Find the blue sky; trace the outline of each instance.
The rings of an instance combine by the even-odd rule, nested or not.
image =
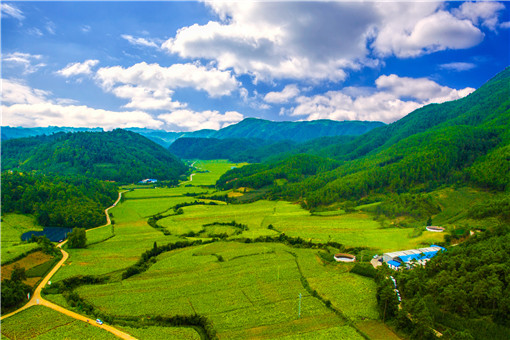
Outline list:
[[[108,129],[119,127],[143,127],[173,131],[191,131],[206,128],[218,129],[251,117],[275,120],[312,120],[316,119],[394,121],[423,105],[457,99],[467,95],[510,64],[510,4],[503,2],[245,2],[2,2],[2,125],[32,127],[43,126],[101,127]]]

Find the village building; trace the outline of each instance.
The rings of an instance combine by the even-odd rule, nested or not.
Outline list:
[[[390,268],[394,270],[398,270],[404,268],[408,269],[413,267],[415,265],[424,265],[432,258],[437,255],[438,252],[447,250],[443,247],[435,245],[431,245],[430,247],[393,252],[388,253],[384,253],[382,259]]]

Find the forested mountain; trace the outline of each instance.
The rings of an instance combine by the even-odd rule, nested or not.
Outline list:
[[[113,183],[101,181],[77,175],[71,176],[63,176],[47,174],[7,172],[3,172],[1,196],[2,204],[2,213],[15,212],[26,214],[33,214],[40,225],[48,227],[66,227],[70,228],[79,227],[91,228],[106,223],[104,209],[112,204],[118,196],[117,186]]]
[[[298,142],[302,142],[325,136],[354,135],[361,135],[375,128],[386,125],[381,122],[351,121],[341,121],[324,120],[293,122],[276,122],[253,118],[247,118],[239,123],[224,128],[214,133],[211,137],[222,139],[229,138],[256,138],[275,141],[288,140]]]
[[[93,132],[59,133],[48,136],[40,136],[9,140],[2,143],[2,170],[17,170],[21,171],[40,170],[47,173],[70,174],[79,174],[98,179],[116,181],[122,183],[136,182],[145,178],[155,178],[159,180],[176,180],[187,171],[187,167],[179,160],[162,147],[142,136],[133,132],[118,129],[108,132]]]
[[[273,163],[230,170],[216,184],[222,188],[247,186],[256,188],[271,185],[272,195],[302,202],[305,207],[312,208],[347,199],[358,199],[372,193],[405,192],[412,190],[429,190],[442,184],[470,183],[497,190],[510,190],[510,166],[508,160],[510,156],[510,69],[507,68],[468,97],[442,104],[433,104],[417,110],[395,123],[373,130],[351,142],[328,146],[317,153],[342,161],[334,170],[322,171],[295,181],[296,177],[281,170],[284,163]],[[286,185],[268,183],[267,178],[290,180]],[[285,161],[293,164],[292,169],[296,169],[295,158]],[[328,165],[327,158],[317,161]],[[266,180],[260,181],[263,176]]]

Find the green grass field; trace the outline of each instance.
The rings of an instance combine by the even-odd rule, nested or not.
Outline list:
[[[1,330],[2,338],[11,339],[31,339],[33,338],[46,340],[63,339],[117,339],[117,337],[110,333],[97,327],[82,322],[43,306],[34,306],[30,308],[2,321]]]
[[[226,160],[213,160],[209,161],[197,160],[194,164],[195,168],[200,171],[209,171],[205,173],[196,173],[193,177],[192,181],[184,182],[183,185],[190,184],[195,186],[208,185],[215,185],[216,181],[220,178],[222,174],[229,170],[233,167],[242,167],[248,163],[232,163]]]
[[[166,228],[172,235],[166,236],[146,223],[149,217],[166,211],[179,203],[196,201],[194,197],[182,196],[186,193],[207,193],[214,195],[214,190],[201,187],[185,187],[186,183],[177,188],[138,189],[125,194],[127,199],[110,210],[115,224],[87,232],[88,246],[83,249],[68,249],[70,258],[54,277],[53,282],[77,275],[107,275],[112,278],[108,284],[83,286],[75,290],[80,296],[104,313],[116,316],[146,316],[203,315],[210,321],[221,339],[249,338],[272,339],[304,339],[327,338],[358,339],[363,337],[350,325],[371,321],[369,330],[380,328],[389,331],[378,319],[375,295],[375,283],[371,280],[348,272],[352,265],[324,262],[318,254],[319,250],[294,248],[278,243],[237,243],[236,238],[254,238],[265,235],[276,236],[281,232],[315,242],[337,241],[347,246],[368,246],[378,251],[395,250],[413,247],[429,237],[426,233],[417,238],[409,237],[410,229],[383,228],[367,214],[360,212],[313,215],[296,204],[282,201],[258,201],[247,204],[196,205],[184,207],[182,215],[173,215],[159,220],[158,224]],[[162,245],[182,240],[181,234],[206,231],[191,239],[208,240],[211,234],[228,233],[229,240],[175,250],[159,255],[156,262],[146,271],[122,281],[121,274],[126,268],[137,262],[142,254],[156,243]],[[145,339],[165,338],[196,339],[200,336],[193,328],[152,326],[144,328],[121,327],[134,336]],[[193,179],[193,185],[209,185],[232,165],[224,161],[212,162],[197,162],[195,166],[210,169],[211,173],[197,174]],[[239,235],[233,235],[240,230],[232,226],[203,226],[215,222],[228,223],[233,221],[249,226]],[[51,301],[70,308],[61,294],[45,296]],[[302,293],[302,314],[298,316],[298,295]],[[331,301],[331,305],[338,313],[324,305],[326,300]],[[320,299],[311,295],[313,290],[318,292]],[[267,229],[271,223],[275,230]]]
[[[302,285],[301,276],[294,257],[289,252],[291,248],[278,244],[243,244],[232,242],[218,243],[183,249],[161,255],[158,261],[145,273],[117,283],[81,287],[76,292],[106,313],[114,315],[162,315],[169,316],[179,314],[190,315],[196,313],[210,318],[221,338],[237,338],[245,335],[253,337],[272,338],[294,334],[304,334],[314,331],[323,331],[346,323],[319,300],[311,296]],[[302,294],[302,317],[298,319],[298,295]],[[299,256],[315,256],[312,250],[303,250]],[[224,262],[218,261],[218,256],[223,258]]]
[[[36,230],[43,230],[42,226],[38,225],[34,217],[30,215],[26,215],[11,213],[2,215],[1,232],[1,264],[5,263],[37,247],[37,243],[25,243],[21,241],[21,235],[27,231]]]

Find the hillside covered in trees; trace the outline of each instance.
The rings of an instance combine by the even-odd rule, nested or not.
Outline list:
[[[510,156],[510,69],[507,68],[469,96],[452,102],[429,105],[415,111],[397,122],[371,131],[351,141],[328,146],[314,152],[323,157],[315,159],[317,172],[306,171],[309,165],[306,160],[301,165],[294,156],[281,161],[254,165],[229,171],[217,182],[218,187],[226,189],[249,186],[253,188],[270,187],[271,196],[297,201],[310,209],[344,200],[357,200],[372,194],[400,193],[412,191],[428,191],[445,184],[468,183],[492,190],[503,191],[510,189],[510,166],[508,160]],[[339,164],[332,169],[328,166],[333,160]],[[296,177],[296,172],[303,175]]]
[[[72,228],[76,227],[89,228],[98,226],[106,222],[104,209],[112,204],[118,196],[117,186],[113,183],[101,181],[77,175],[69,176],[49,175],[34,173],[3,172],[1,197],[2,203],[2,213],[14,212],[34,215],[40,225],[47,227],[61,227]]]
[[[114,181],[122,183],[133,183],[145,178],[155,178],[159,180],[175,181],[187,171],[187,167],[178,159],[162,147],[142,136],[132,132],[119,129],[108,132],[91,132],[59,133],[47,136],[39,136],[9,140],[2,143],[2,170],[13,170],[24,171],[38,170],[48,173],[57,173],[63,175],[72,175],[77,174],[97,179]]]
[[[378,299],[381,312],[387,320],[392,320],[397,327],[405,331],[415,339],[434,339],[433,329],[442,333],[445,338],[452,339],[507,339],[510,331],[510,259],[508,255],[510,251],[510,227],[502,225],[494,230],[478,234],[432,259],[425,267],[419,266],[411,270],[392,273],[396,278],[398,288],[402,297],[401,309],[399,310],[393,284],[385,277],[379,277]]]

